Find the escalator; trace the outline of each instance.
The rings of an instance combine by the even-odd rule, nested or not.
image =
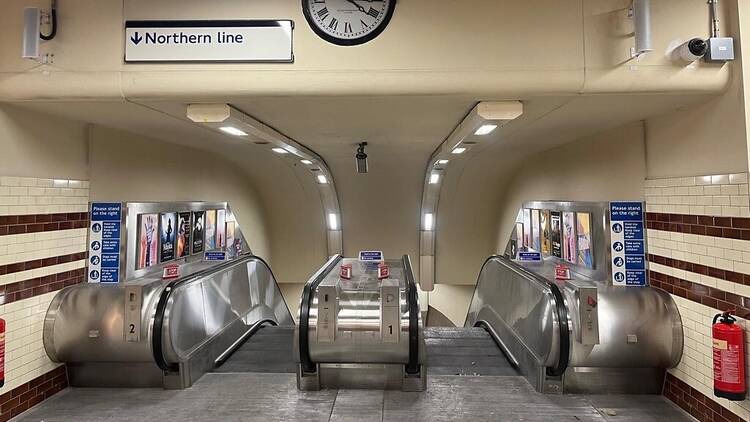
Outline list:
[[[204,373],[219,369],[223,371],[244,368],[255,371],[260,369],[288,371],[291,361],[291,333],[295,324],[270,268],[261,258],[251,255],[243,255],[230,261],[212,264],[201,261],[184,265],[186,276],[167,283],[157,276],[147,277],[118,284],[82,284],[63,289],[54,298],[46,315],[44,329],[44,347],[51,360],[67,364],[71,386],[91,387],[148,387],[185,388],[194,384]]]

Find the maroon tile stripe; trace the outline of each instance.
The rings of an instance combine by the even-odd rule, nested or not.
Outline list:
[[[663,394],[666,398],[673,402],[701,422],[743,422],[743,419],[729,410],[721,406],[711,398],[703,394],[671,374],[667,373]]]
[[[86,268],[81,268],[75,270],[62,272],[46,276],[0,286],[0,305],[26,299],[58,290],[71,285],[82,283],[86,280]]]
[[[649,272],[651,286],[709,307],[723,311],[732,310],[734,314],[744,318],[750,317],[750,298],[739,295],[719,289],[692,282],[664,274],[654,271]]]
[[[5,422],[45,400],[68,386],[67,372],[65,366],[61,366],[30,381],[17,387],[10,391],[0,395],[0,422]]]
[[[750,275],[736,272],[703,265],[660,256],[656,255],[650,254],[647,259],[652,262],[671,267],[713,277],[744,285],[750,286]]]
[[[750,240],[750,218],[720,217],[678,214],[654,213],[646,213],[646,225],[648,229],[651,229],[674,232],[746,240]]]
[[[48,214],[20,215],[0,216],[0,236],[5,235],[23,234],[72,229],[87,228],[89,223],[88,212],[82,213],[64,213]]]
[[[35,269],[65,263],[86,259],[88,253],[84,252],[70,254],[34,260],[4,265],[0,265],[0,275],[10,274],[12,273]]]

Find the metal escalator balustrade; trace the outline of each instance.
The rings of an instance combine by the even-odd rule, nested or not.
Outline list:
[[[424,336],[415,281],[408,255],[399,260],[384,260],[391,274],[383,280],[378,279],[378,263],[334,256],[309,280],[303,291],[298,329],[295,335],[295,357],[298,364],[298,387],[303,390],[316,390],[322,387],[339,388],[343,387],[399,389],[419,391],[424,390],[426,381],[424,367],[425,357]],[[341,264],[352,265],[352,279],[340,278],[339,268]]]
[[[223,362],[231,353],[264,324],[294,326],[294,321],[269,267],[260,257],[245,255],[168,283],[160,279],[148,278],[113,285],[85,284],[69,287],[59,292],[49,306],[44,325],[44,346],[51,360],[67,364],[72,386],[114,386],[184,388],[190,386],[204,373]],[[141,308],[137,310],[139,322],[138,341],[127,341],[125,333],[126,297],[132,294],[142,294]]]
[[[538,391],[550,393],[644,393],[655,394],[660,391],[666,369],[675,367],[679,363],[682,349],[682,331],[679,313],[669,294],[650,287],[628,289],[598,284],[578,274],[570,281],[554,281],[554,262],[535,264],[521,264],[502,256],[493,256],[486,261],[481,270],[464,326],[469,327],[479,326],[487,329],[508,358]],[[597,289],[598,341],[586,344],[581,334],[582,326],[580,287]]]

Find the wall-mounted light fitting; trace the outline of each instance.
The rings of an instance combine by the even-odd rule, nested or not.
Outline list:
[[[423,223],[425,232],[426,231],[432,231],[434,227],[434,214],[432,213],[425,213],[424,216],[424,221]]]
[[[235,136],[247,136],[249,135],[245,132],[241,130],[231,126],[225,126],[218,128],[222,131],[230,135]]]
[[[281,156],[294,155],[293,160],[281,160],[296,172],[303,171],[311,177],[318,189],[323,209],[323,220],[321,224],[328,227],[326,235],[327,239],[327,256],[343,253],[341,210],[334,180],[330,169],[318,154],[258,120],[227,104],[190,104],[187,108],[187,119],[224,136],[242,136],[249,146],[263,145],[264,152],[270,150]],[[329,214],[335,216],[335,225],[330,224]],[[308,167],[295,166],[296,160]]]
[[[332,213],[328,213],[328,220],[329,230],[337,231],[338,229],[338,218],[337,214]]]
[[[478,138],[471,137],[489,135],[523,114],[523,104],[519,101],[479,102],[432,154],[425,170],[421,209],[420,252],[420,285],[423,291],[428,292],[433,290],[436,281],[435,250],[437,231],[437,221],[442,183],[441,182],[447,175],[442,172],[447,171],[446,164],[451,163],[451,167],[460,166],[466,160],[478,154],[492,143],[498,140],[496,136],[489,138],[484,138],[480,143]],[[465,154],[470,148],[473,154]]]
[[[488,135],[495,131],[496,130],[498,126],[495,124],[485,124],[481,126],[475,131],[475,135],[481,136]]]

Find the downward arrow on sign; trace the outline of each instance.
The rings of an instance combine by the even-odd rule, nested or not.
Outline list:
[[[138,45],[143,39],[144,38],[140,36],[138,32],[137,32],[132,36],[130,37],[131,41],[136,45]]]

